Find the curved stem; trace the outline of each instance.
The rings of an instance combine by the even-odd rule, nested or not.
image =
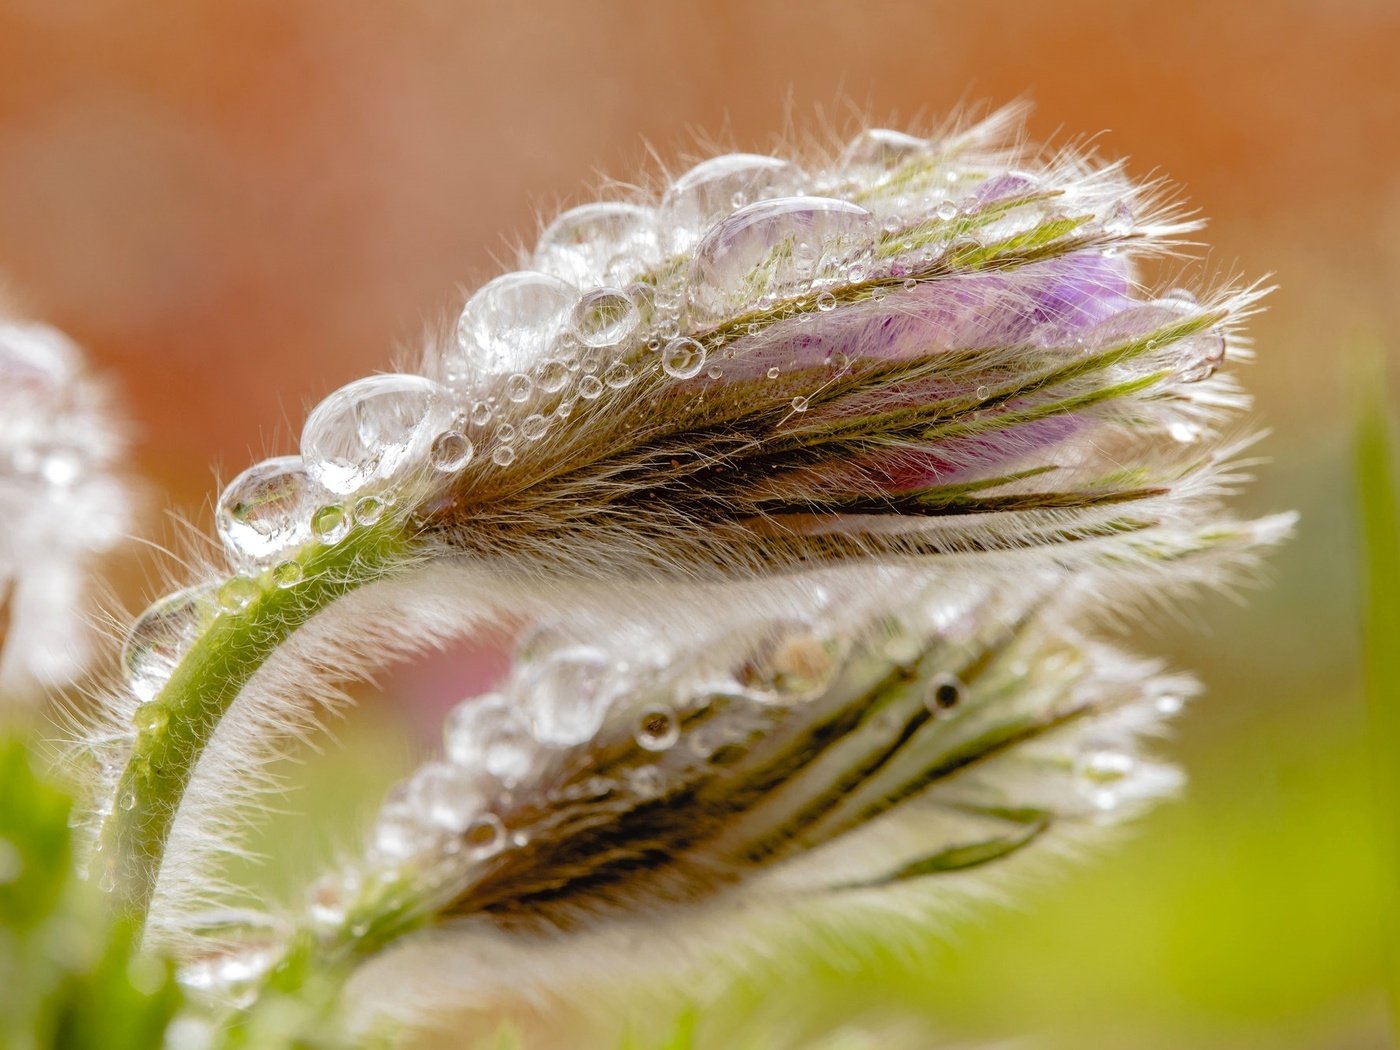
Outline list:
[[[140,730],[117,787],[116,802],[98,844],[102,887],[112,893],[117,908],[139,923],[144,921],[159,873],[169,834],[194,768],[226,711],[256,671],[295,630],[328,605],[357,588],[390,575],[409,561],[413,547],[402,520],[388,515],[381,523],[353,528],[345,538],[334,544],[311,543],[292,559],[301,570],[299,581],[282,587],[267,570],[258,578],[258,593],[243,609],[220,612],[207,622],[152,702],[141,707]]]

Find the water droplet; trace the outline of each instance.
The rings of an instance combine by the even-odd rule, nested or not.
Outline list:
[[[641,798],[647,799],[659,797],[665,791],[665,777],[661,770],[653,765],[646,765],[629,770],[625,775],[627,784],[631,791]]]
[[[1104,233],[1114,237],[1121,237],[1131,233],[1134,228],[1134,217],[1131,209],[1127,203],[1120,201],[1114,205],[1105,219],[1102,226]]]
[[[634,375],[631,369],[626,363],[619,361],[611,365],[602,375],[603,382],[609,387],[616,389],[626,388],[632,382]]]
[[[958,677],[948,674],[939,674],[930,679],[924,702],[927,709],[936,715],[949,711],[961,704],[966,694],[966,686]]]
[[[131,692],[140,700],[149,701],[160,691],[186,649],[215,611],[209,595],[210,587],[201,585],[176,592],[159,599],[143,612],[131,628],[122,647],[121,660]]]
[[[137,800],[136,793],[131,789],[127,787],[121,794],[118,804],[123,811],[129,812],[135,808]]]
[[[473,403],[469,417],[472,424],[479,427],[486,427],[494,417],[494,411],[490,403],[483,401]]]
[[[580,342],[589,347],[612,347],[628,338],[636,329],[640,321],[640,314],[634,302],[625,292],[615,288],[602,288],[583,294],[572,313],[572,327]]]
[[[312,411],[302,432],[301,449],[307,473],[323,487],[338,494],[348,494],[372,484],[392,481],[425,460],[433,438],[451,423],[454,407],[446,390],[422,375],[391,374],[371,376],[353,382],[331,394]]]
[[[975,391],[975,396],[979,401],[986,400],[990,394],[990,388],[986,385],[979,385]]]
[[[502,443],[508,443],[513,442],[516,436],[516,429],[514,425],[509,423],[503,423],[497,428],[495,436],[498,441]]]
[[[510,401],[516,403],[522,403],[530,397],[533,389],[533,381],[529,376],[523,373],[515,373],[508,377],[505,386],[505,394]]]
[[[572,746],[590,739],[601,724],[608,703],[622,685],[615,663],[603,650],[585,645],[569,645],[526,663],[521,672],[516,690],[536,737],[544,743],[556,746]]]
[[[918,281],[912,277],[910,278],[906,278],[903,283],[903,287],[907,290],[912,291],[917,287]]]
[[[637,720],[635,738],[639,746],[650,751],[663,751],[669,749],[680,739],[680,724],[673,711],[669,707],[657,706],[643,711]]]
[[[420,767],[413,775],[408,784],[408,795],[410,803],[427,822],[453,832],[461,832],[483,811],[485,804],[482,779],[479,774],[451,762],[433,762]]]
[[[1074,766],[1074,775],[1080,791],[1096,809],[1110,810],[1116,807],[1120,799],[1121,784],[1136,770],[1136,761],[1132,754],[1117,747],[1105,746],[1086,747],[1077,757]]]
[[[808,410],[809,406],[809,399],[803,396],[795,396],[790,403],[792,411],[798,413],[802,413]]]
[[[344,924],[347,913],[347,900],[352,889],[337,875],[325,875],[313,882],[306,892],[306,914],[314,926],[323,931],[336,930]]]
[[[935,209],[935,214],[938,219],[945,222],[949,222],[957,218],[959,214],[959,209],[956,203],[950,200],[944,200],[937,205]]]
[[[325,544],[334,544],[345,538],[349,532],[351,524],[349,516],[343,507],[337,504],[331,504],[319,508],[312,517],[312,530],[318,540]]]
[[[460,470],[470,462],[474,453],[474,445],[466,435],[456,430],[448,430],[439,434],[433,441],[430,452],[430,456],[433,467],[438,471],[444,473],[454,473]]]
[[[477,818],[465,830],[462,836],[463,841],[472,858],[480,860],[488,858],[500,852],[507,845],[507,839],[502,821],[494,814],[487,813]]]
[[[309,518],[312,483],[299,456],[284,456],[263,461],[245,470],[223,489],[215,510],[215,524],[220,538],[233,560],[241,564],[257,564],[272,559],[310,540]]]
[[[288,560],[279,563],[273,567],[270,574],[273,581],[277,586],[284,589],[292,587],[301,582],[304,576],[303,566],[295,560]]]
[[[662,226],[670,235],[669,251],[676,253],[687,250],[697,242],[708,229],[730,212],[757,201],[790,194],[800,190],[805,178],[802,172],[789,162],[775,157],[752,154],[729,154],[707,159],[679,176],[663,196],[661,208]]]
[[[777,366],[773,366],[768,369],[766,373],[767,377],[771,380],[776,379],[780,376],[781,372]]]
[[[595,399],[600,396],[604,389],[602,381],[598,377],[591,375],[586,375],[580,379],[578,386],[580,396],[588,400]]]
[[[819,311],[828,312],[835,309],[837,302],[835,295],[830,292],[821,292],[816,299],[816,304]]]
[[[1221,328],[1213,327],[1182,340],[1177,351],[1180,362],[1178,376],[1182,382],[1198,382],[1212,377],[1226,356],[1227,348],[1226,338]]]
[[[564,328],[567,317],[578,297],[577,289],[558,276],[534,271],[519,271],[497,277],[478,290],[466,304],[457,324],[457,340],[462,359],[454,365],[449,364],[449,372],[463,376],[500,376],[526,369],[546,354]]]
[[[554,393],[563,389],[567,382],[569,374],[569,370],[566,364],[558,359],[549,359],[542,363],[537,373],[538,384],[541,390],[547,393]]]
[[[660,259],[655,216],[649,208],[618,202],[601,202],[580,206],[563,213],[543,232],[536,247],[533,260],[537,269],[561,278],[582,289],[611,285],[625,285]]]
[[[221,610],[228,613],[236,613],[244,609],[260,594],[261,588],[255,579],[242,575],[234,575],[220,585],[217,594],[218,603]]]
[[[413,808],[405,803],[388,803],[380,810],[373,831],[372,849],[379,859],[394,862],[408,859],[424,851],[431,843],[431,833],[424,827],[419,815]]]
[[[791,704],[814,698],[824,692],[835,678],[845,654],[846,643],[836,638],[826,638],[816,634],[808,624],[794,623],[776,627],[770,635],[762,640],[746,661],[734,674],[744,694],[763,703]]]
[[[1157,697],[1154,706],[1158,713],[1168,716],[1175,715],[1181,712],[1186,704],[1182,695],[1169,693]]]
[[[532,771],[538,752],[538,747],[518,706],[500,693],[489,693],[463,701],[451,710],[444,723],[444,743],[446,752],[451,761],[463,767],[483,770],[509,787],[521,781]]]
[[[1196,423],[1184,420],[1178,420],[1170,423],[1167,428],[1169,436],[1179,443],[1187,444],[1199,441],[1203,434],[1203,429]]]
[[[499,444],[493,449],[491,457],[493,463],[502,467],[510,466],[514,461],[516,457],[516,453],[513,446],[506,444]]]
[[[384,515],[387,505],[385,501],[373,496],[364,496],[355,502],[353,510],[353,517],[356,524],[367,526],[377,523]]]
[[[544,435],[548,426],[548,420],[542,415],[536,413],[528,416],[522,421],[520,433],[527,440],[537,440]]]
[[[840,268],[870,249],[879,228],[870,213],[852,202],[820,197],[783,197],[746,206],[720,222],[700,241],[692,261],[687,292],[693,323],[714,324],[730,314],[753,308],[754,300],[803,293],[821,276],[839,276]]]
[[[842,153],[840,163],[843,169],[870,167],[881,169],[894,168],[908,161],[925,156],[929,153],[929,143],[925,140],[896,130],[881,128],[871,128],[863,131],[850,141]]]
[[[670,341],[662,351],[662,368],[665,373],[675,379],[688,379],[697,375],[704,365],[706,357],[705,347],[695,340],[685,337],[679,337]]]

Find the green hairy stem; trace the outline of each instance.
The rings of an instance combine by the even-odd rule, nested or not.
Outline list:
[[[137,714],[140,730],[116,789],[116,804],[102,832],[97,861],[103,886],[110,889],[116,909],[143,923],[159,876],[168,836],[194,769],[224,715],[253,675],[295,630],[337,599],[364,585],[384,578],[408,562],[413,546],[401,519],[390,516],[372,526],[353,528],[345,538],[334,544],[310,543],[293,559],[303,572],[299,583],[280,587],[266,571],[258,578],[259,592],[242,610],[214,615],[185,653],[158,695]]]

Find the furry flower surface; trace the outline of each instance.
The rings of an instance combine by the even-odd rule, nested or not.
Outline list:
[[[670,180],[660,194],[582,205],[549,224],[519,270],[486,283],[413,372],[368,376],[332,393],[308,415],[298,452],[251,466],[220,494],[216,517],[228,571],[158,601],[130,630],[109,724],[93,732],[101,794],[118,799],[93,849],[100,881],[160,939],[187,954],[187,982],[218,997],[311,943],[332,958],[362,958],[419,927],[447,922],[467,946],[451,976],[413,982],[467,1009],[535,982],[552,991],[548,958],[576,961],[609,925],[760,898],[799,912],[810,900],[879,903],[887,892],[984,867],[1054,833],[1129,813],[1176,782],[1138,746],[1194,687],[1094,640],[1098,623],[1227,575],[1287,529],[1287,519],[1236,523],[1221,511],[1242,442],[1226,430],[1247,401],[1224,366],[1247,356],[1239,330],[1258,289],[1148,290],[1139,279],[1143,261],[1173,251],[1195,224],[1111,163],[1014,144],[1014,111],[927,138],[871,129],[828,156],[714,156]],[[501,693],[465,701],[448,726],[445,758],[425,766],[387,802],[363,856],[313,887],[307,914],[215,944],[197,932],[221,892],[209,858],[237,846],[238,811],[285,734],[305,727],[337,682],[506,612],[536,622]]]

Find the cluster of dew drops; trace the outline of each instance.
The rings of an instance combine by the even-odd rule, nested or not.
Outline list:
[[[198,585],[160,598],[137,619],[125,642],[121,662],[131,693],[141,705],[135,716],[138,730],[159,729],[166,713],[151,705],[190,644],[212,617],[241,612],[267,587],[292,588],[303,582],[302,547],[341,542],[355,527],[373,524],[395,508],[397,484],[410,474],[456,474],[481,455],[500,468],[512,464],[522,443],[539,440],[575,403],[630,384],[646,369],[676,380],[722,375],[695,334],[754,304],[753,272],[763,266],[760,309],[794,297],[813,297],[818,310],[835,303],[827,288],[866,277],[866,257],[882,224],[894,228],[900,211],[955,213],[953,172],[916,199],[902,195],[882,209],[877,197],[864,206],[848,199],[909,159],[932,153],[931,141],[876,128],[856,138],[832,170],[811,176],[786,159],[753,154],[730,154],[706,160],[673,180],[656,207],[620,202],[589,203],[560,215],[541,235],[528,268],[486,283],[465,305],[435,378],[418,374],[380,374],[357,380],[332,393],[311,411],[301,434],[300,454],[270,458],[243,471],[224,488],[216,505],[216,528],[235,573],[222,583]],[[541,401],[552,407],[549,413],[528,411]]]
[[[216,528],[235,572],[222,582],[197,585],[159,599],[136,620],[123,647],[121,666],[135,700],[138,731],[158,731],[167,715],[155,699],[193,640],[214,617],[239,613],[269,588],[294,588],[304,581],[304,546],[333,544],[395,511],[406,476],[453,476],[475,461],[509,468],[523,445],[544,438],[575,406],[650,373],[678,381],[722,377],[722,362],[710,360],[704,337],[728,318],[802,300],[819,312],[835,307],[833,289],[914,272],[935,256],[926,243],[910,257],[874,255],[880,240],[932,216],[947,224],[1000,198],[1022,195],[1037,186],[1037,175],[936,163],[937,142],[885,129],[868,129],[851,142],[834,165],[810,174],[785,158],[731,153],[705,160],[673,180],[654,206],[616,201],[586,204],[561,214],[540,236],[528,268],[489,281],[465,303],[450,344],[430,374],[380,374],[356,380],[332,393],[310,412],[302,432],[299,455],[274,457],[249,467],[226,486],[216,504]],[[1132,225],[1119,207],[1104,224]],[[905,176],[922,159],[921,179]],[[1164,308],[1189,309],[1191,304],[1176,300]]]
[[[338,923],[359,879],[406,865],[487,861],[506,850],[528,845],[531,829],[511,818],[518,801],[566,802],[621,795],[643,802],[662,797],[672,783],[683,783],[687,766],[708,762],[726,746],[740,743],[765,710],[774,716],[824,694],[861,650],[844,632],[816,619],[792,619],[770,624],[768,630],[718,660],[677,661],[673,652],[641,644],[628,647],[626,654],[574,641],[550,641],[547,627],[522,641],[512,677],[496,691],[464,699],[449,713],[443,728],[444,758],[421,766],[392,790],[370,833],[366,869],[329,876],[313,886],[309,901],[322,922]],[[570,751],[615,733],[629,734],[641,759],[607,775],[568,776]],[[964,700],[967,688],[955,676],[942,675],[929,682],[923,702],[934,717],[944,717]],[[696,718],[719,698],[727,707],[716,718]],[[904,636],[878,659],[903,659]]]

